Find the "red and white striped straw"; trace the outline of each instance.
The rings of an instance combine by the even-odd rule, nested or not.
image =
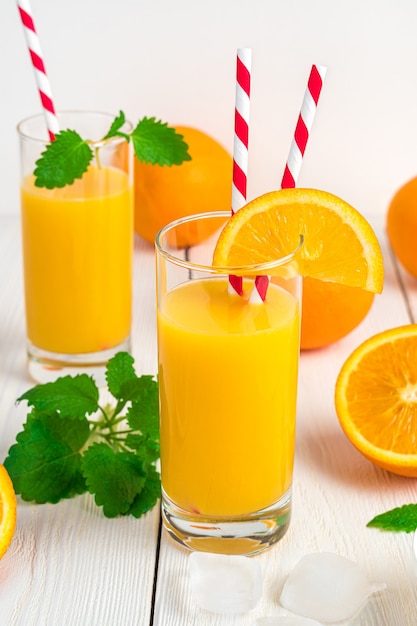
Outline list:
[[[292,188],[296,186],[302,163],[303,158],[314,120],[319,99],[327,70],[324,66],[312,65],[307,87],[304,96],[301,108],[290,149],[288,158],[281,183],[281,189]],[[269,282],[269,276],[257,276],[255,280],[255,286],[251,294],[251,302],[261,302],[265,301]]]
[[[236,74],[235,110],[234,123],[233,173],[232,188],[232,215],[237,211],[246,203],[247,193],[248,161],[248,147],[249,125],[251,74],[252,52],[250,48],[239,48],[237,51]],[[229,276],[229,285],[231,291],[242,295],[243,291],[243,279],[239,276]]]
[[[323,66],[312,65],[307,87],[304,96],[301,108],[292,142],[288,159],[285,168],[281,184],[281,189],[292,188],[296,186],[302,163],[303,158],[315,116],[319,99],[327,69]]]
[[[59,132],[59,127],[51,92],[49,81],[47,76],[43,59],[39,40],[32,15],[29,0],[17,0],[17,4],[24,30],[26,40],[35,74],[35,78],[39,93],[45,117],[46,124],[50,140],[55,140],[55,134]]]
[[[236,74],[235,119],[233,161],[232,204],[232,214],[238,210],[246,203],[247,191],[248,159],[248,146],[249,126],[251,71],[252,53],[251,49],[245,48],[241,48],[237,51]]]

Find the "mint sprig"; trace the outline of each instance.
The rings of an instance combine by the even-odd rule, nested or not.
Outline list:
[[[134,369],[134,360],[128,353],[120,352],[109,361],[106,370],[108,389],[115,402],[111,406],[100,403],[99,391],[93,378],[85,374],[58,378],[55,382],[35,386],[18,398],[17,402],[26,401],[31,409],[22,430],[16,437],[16,443],[11,446],[4,464],[10,475],[16,492],[25,500],[40,503],[52,503],[87,492],[93,494],[97,505],[102,506],[105,517],[131,514],[138,518],[153,507],[160,496],[160,477],[154,463],[159,459],[159,431],[158,386],[153,377],[145,375],[138,378]]]
[[[139,161],[161,166],[179,165],[185,161],[191,160],[188,150],[188,146],[181,135],[173,128],[154,117],[141,119],[131,133],[127,133],[120,131],[126,121],[124,112],[120,111],[118,116],[114,119],[108,132],[103,136],[103,141],[116,137],[121,137],[128,142],[132,141],[135,154]],[[48,144],[37,161],[34,173],[36,186],[50,189],[63,187],[72,183],[83,176],[94,157],[94,153],[88,140],[83,138],[74,130],[67,129],[56,133],[55,140]]]
[[[386,512],[378,515],[367,523],[367,527],[375,527],[385,531],[404,532],[410,533],[417,529],[417,504],[407,504],[400,507],[397,507]]]

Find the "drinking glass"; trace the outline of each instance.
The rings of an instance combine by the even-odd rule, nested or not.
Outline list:
[[[262,265],[227,268],[214,267],[212,263],[213,250],[217,240],[219,225],[227,220],[230,214],[216,212],[192,216],[172,222],[160,231],[156,239],[157,277],[157,314],[161,441],[162,510],[165,527],[174,539],[187,548],[219,553],[252,554],[262,551],[278,541],[287,530],[291,511],[291,490],[294,454],[301,303],[301,280],[297,265],[297,255],[302,243],[290,254]],[[270,275],[270,281],[265,302],[253,302],[251,297],[255,275]],[[238,296],[229,286],[229,274],[243,276],[244,296]]]
[[[49,382],[63,375],[84,372],[95,375],[98,382],[104,382],[103,373],[107,360],[118,351],[130,349],[132,286],[133,226],[132,154],[130,145],[121,137],[103,140],[115,116],[105,113],[76,111],[57,114],[60,128],[74,130],[87,140],[94,154],[94,159],[86,174],[72,184],[58,189],[36,187],[34,173],[36,163],[49,141],[43,115],[26,118],[18,126],[21,161],[21,213],[28,366],[30,377],[38,383]],[[123,130],[129,132],[132,128],[128,122]]]

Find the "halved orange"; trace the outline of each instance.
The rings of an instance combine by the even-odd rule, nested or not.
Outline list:
[[[15,532],[16,520],[16,497],[12,482],[4,466],[0,464],[0,559],[3,557],[9,547]]]
[[[301,273],[305,276],[326,281],[362,288],[374,293],[381,293],[383,285],[383,258],[377,237],[367,220],[355,209],[341,198],[321,190],[297,188],[290,188],[267,193],[250,202],[234,214],[227,223],[220,235],[214,252],[213,263],[218,266],[233,267],[267,262],[289,253],[297,247],[300,234],[305,237],[298,259]]]
[[[377,465],[396,474],[417,478],[417,324],[411,324],[384,331],[373,336],[360,345],[348,358],[342,367],[336,383],[335,394],[335,403],[337,415],[343,430],[351,442],[364,456]]]

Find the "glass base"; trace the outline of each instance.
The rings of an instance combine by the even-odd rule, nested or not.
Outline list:
[[[93,353],[73,354],[68,354],[54,353],[44,350],[38,348],[29,342],[27,347],[29,375],[34,382],[43,384],[49,382],[53,382],[58,378],[67,375],[73,376],[84,373],[94,377],[96,384],[100,387],[106,385],[105,372],[107,361],[120,351],[124,351],[129,352],[131,347],[130,336],[120,344],[108,350]]]
[[[193,550],[223,554],[254,555],[269,548],[281,539],[288,529],[291,513],[291,488],[280,500],[268,508],[244,516],[231,518],[227,517],[211,518],[193,514],[177,507],[167,496],[163,491],[162,496],[162,514],[164,527],[173,539],[189,550]]]

